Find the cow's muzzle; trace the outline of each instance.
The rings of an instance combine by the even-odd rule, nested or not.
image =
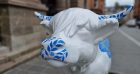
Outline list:
[[[60,39],[62,38],[50,37],[52,38],[46,38],[46,39],[42,41],[43,48],[41,50],[41,55],[43,59],[50,60],[54,60],[58,61],[65,62],[65,58],[66,59],[68,55],[68,51],[67,50],[64,46],[65,44],[64,40]]]

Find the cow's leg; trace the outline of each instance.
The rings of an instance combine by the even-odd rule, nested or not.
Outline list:
[[[95,66],[93,62],[90,66],[89,64],[89,66],[85,73],[81,73],[84,74],[108,74],[109,68],[101,65],[97,65]]]
[[[108,74],[111,64],[111,60],[105,59],[97,59],[91,63],[87,68],[87,69],[84,74]]]
[[[85,74],[86,70],[88,69],[88,65],[86,64],[82,65],[84,66],[74,66],[70,67],[70,68],[72,72],[72,74]]]
[[[76,66],[71,66],[70,69],[72,73],[73,74],[80,74],[80,67]]]

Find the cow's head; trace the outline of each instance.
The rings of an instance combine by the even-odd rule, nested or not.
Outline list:
[[[90,58],[94,56],[94,48],[93,44],[94,38],[94,34],[95,30],[111,22],[114,24],[114,23],[118,23],[117,20],[122,18],[131,11],[133,7],[129,7],[123,11],[116,14],[110,15],[98,15],[89,10],[85,9],[77,8],[72,8],[62,11],[54,16],[47,16],[41,15],[41,14],[36,12],[35,14],[42,20],[41,22],[47,30],[47,31],[51,36],[50,38],[46,38],[42,43],[43,47],[41,51],[41,56],[48,61],[51,65],[59,67],[62,66],[69,64],[74,64],[78,62],[81,58],[81,57],[89,61]]]

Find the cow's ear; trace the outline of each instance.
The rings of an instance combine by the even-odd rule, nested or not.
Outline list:
[[[52,26],[50,23],[50,21],[46,20],[44,20],[39,23],[46,29],[48,34],[51,35],[53,33]]]
[[[76,17],[75,18],[71,23],[69,27],[70,27],[67,31],[67,33],[66,31],[67,36],[72,37],[80,30],[85,27],[85,26],[88,22],[89,21],[87,16],[79,15],[80,16]]]
[[[48,34],[52,34],[52,30],[51,27],[50,22],[52,18],[52,16],[47,16],[42,14],[38,12],[34,12],[35,16],[38,17],[39,20],[41,20],[40,24],[44,26],[42,27],[46,27],[44,28],[46,29]]]

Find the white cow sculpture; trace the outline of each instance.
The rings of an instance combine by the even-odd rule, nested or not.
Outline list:
[[[69,66],[73,72],[75,74],[108,74],[111,64],[111,53],[109,49],[109,40],[107,39],[98,40],[98,37],[96,36],[98,29],[101,29],[107,25],[111,24],[112,25],[118,25],[118,20],[122,19],[125,16],[133,9],[133,6],[128,6],[128,8],[116,14],[110,15],[99,15],[87,9],[77,8],[70,8],[66,10],[64,10],[52,17],[43,15],[37,12],[35,12],[35,14],[41,21],[42,19],[41,24],[45,27],[47,31],[51,36],[50,38],[46,38],[42,43],[43,47],[41,51],[41,54],[42,58],[46,59],[52,66],[58,67]]]

